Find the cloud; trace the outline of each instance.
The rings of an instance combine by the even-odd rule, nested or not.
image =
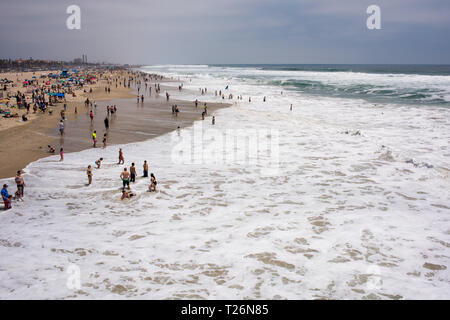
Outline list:
[[[100,0],[93,1],[83,0],[11,0],[0,2],[0,42],[5,43],[0,50],[0,57],[33,57],[71,59],[87,52],[91,59],[128,63],[246,63],[250,62],[271,63],[340,63],[417,62],[450,63],[450,58],[437,52],[450,49],[448,42],[450,4],[449,0],[338,0],[172,0],[158,1],[138,0],[122,1]],[[371,4],[378,4],[382,11],[382,30],[370,31],[366,29],[366,8]],[[82,30],[67,30],[65,23],[67,16],[66,7],[74,3],[78,4],[82,11]]]

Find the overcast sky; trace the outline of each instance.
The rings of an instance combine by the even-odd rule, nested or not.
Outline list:
[[[0,58],[44,58],[70,60],[86,52],[90,61],[145,64],[286,63],[411,63],[450,64],[450,0],[127,0],[0,0]],[[66,9],[71,3],[81,7],[81,30],[68,30],[66,26],[67,14]],[[367,30],[367,7],[373,3],[381,7],[381,30]]]

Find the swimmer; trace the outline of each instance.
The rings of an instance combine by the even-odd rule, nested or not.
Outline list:
[[[131,190],[127,191],[123,188],[122,191],[122,195],[121,200],[128,199],[132,198],[133,197],[137,195],[132,191]]]

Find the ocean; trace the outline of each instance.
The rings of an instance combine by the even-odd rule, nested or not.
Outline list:
[[[450,66],[364,65],[154,65],[140,68],[142,72],[157,73],[176,80],[164,84],[173,87],[170,98],[201,101],[198,108],[201,113],[203,101],[233,103],[230,107],[216,111],[214,127],[209,117],[179,131],[142,142],[66,154],[64,163],[58,162],[59,156],[48,157],[32,163],[25,169],[26,201],[0,216],[0,298],[151,299],[448,299],[450,290],[450,148]],[[120,201],[120,166],[116,166],[118,147],[123,148],[127,165],[135,161],[140,174],[143,161],[147,160],[158,181],[159,193],[147,193],[148,180],[140,179],[132,186],[138,197],[129,201]],[[102,170],[94,170],[94,185],[86,187],[85,168],[100,157],[105,158]]]

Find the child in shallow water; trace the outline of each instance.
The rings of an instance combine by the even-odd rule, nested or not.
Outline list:
[[[157,191],[156,188],[157,182],[155,177],[153,173],[151,173],[151,183],[149,187],[149,191],[151,192],[155,192]]]
[[[122,190],[122,195],[121,200],[128,199],[132,198],[133,197],[137,195],[132,191],[131,190],[127,191],[126,191],[124,187]]]
[[[100,169],[101,163],[103,160],[103,158],[98,159],[96,162],[95,160],[95,164],[96,164],[98,169]]]

